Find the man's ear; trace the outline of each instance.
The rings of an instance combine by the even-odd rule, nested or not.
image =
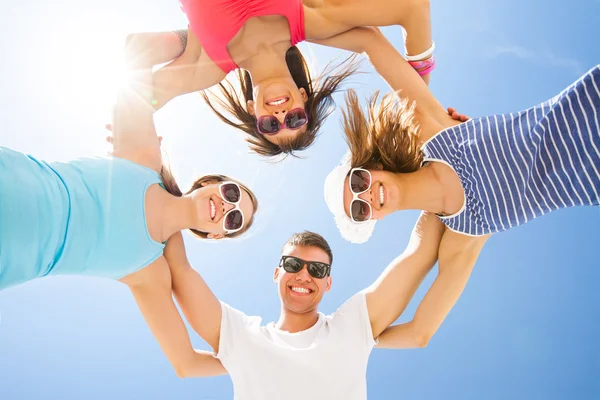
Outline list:
[[[325,291],[328,292],[331,288],[332,282],[332,278],[333,277],[329,276],[325,279],[327,279],[326,284]]]
[[[208,240],[209,239],[219,240],[224,238],[224,235],[220,234],[209,233],[207,236]]]
[[[274,282],[277,282],[279,278],[280,270],[279,266],[278,268],[277,266],[275,269],[273,278]]]
[[[247,111],[250,115],[255,116],[255,104],[253,100],[248,100],[247,103]]]

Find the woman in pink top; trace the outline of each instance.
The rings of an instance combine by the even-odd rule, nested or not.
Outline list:
[[[353,44],[334,37],[358,26],[379,26],[402,25],[406,32],[406,50],[416,60],[426,60],[415,64],[426,81],[434,65],[429,14],[429,1],[423,0],[181,0],[182,9],[188,17],[189,31],[133,34],[128,39],[128,45],[136,49],[141,58],[151,58],[155,63],[171,62],[154,73],[154,106],[157,110],[176,96],[209,88],[219,83],[219,93],[202,92],[204,99],[224,122],[245,132],[251,149],[260,155],[271,156],[303,150],[312,144],[324,120],[331,111],[332,95],[346,78],[355,72],[357,65],[351,58],[334,67],[326,69],[321,76],[313,80],[305,60],[295,44],[303,40],[353,51]],[[240,87],[224,79],[231,70],[237,70],[231,77]]]

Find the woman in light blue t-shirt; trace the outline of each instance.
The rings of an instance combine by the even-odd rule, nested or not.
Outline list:
[[[162,160],[159,141],[153,122],[152,93],[147,90],[151,85],[151,66],[162,60],[146,57],[132,61],[130,84],[120,90],[116,103],[112,143],[115,150],[108,156],[82,158],[66,162],[46,162],[14,150],[0,147],[0,290],[44,276],[66,274],[93,276],[118,280],[129,286],[149,326],[175,368],[197,356],[190,343],[187,331],[172,299],[171,278],[168,259],[163,255],[167,239],[181,240],[181,230],[188,229],[201,238],[218,239],[240,235],[251,226],[258,204],[252,192],[243,184],[222,175],[208,175],[196,180],[189,191],[182,193]]]

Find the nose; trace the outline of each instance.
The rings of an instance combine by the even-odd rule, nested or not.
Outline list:
[[[308,272],[308,268],[306,264],[305,264],[301,270],[297,273],[296,272],[296,277],[295,277],[297,281],[309,282],[311,281],[311,277],[309,273]]]
[[[369,190],[359,195],[358,197],[363,200],[369,203],[370,204],[372,204],[372,188],[369,189]]]
[[[235,205],[229,203],[224,201],[221,201],[222,205],[222,209],[223,215],[234,208],[235,208]]]
[[[286,107],[281,107],[283,108],[279,108],[274,111],[273,110],[273,114],[279,121],[279,122],[283,124],[288,110],[287,109]]]

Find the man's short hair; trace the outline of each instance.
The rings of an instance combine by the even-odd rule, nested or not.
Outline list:
[[[297,233],[293,234],[289,240],[284,244],[283,249],[289,246],[292,247],[298,246],[311,247],[316,247],[321,249],[329,256],[331,265],[333,262],[333,255],[330,247],[327,241],[320,235],[316,233],[309,231],[303,231],[305,232]]]

